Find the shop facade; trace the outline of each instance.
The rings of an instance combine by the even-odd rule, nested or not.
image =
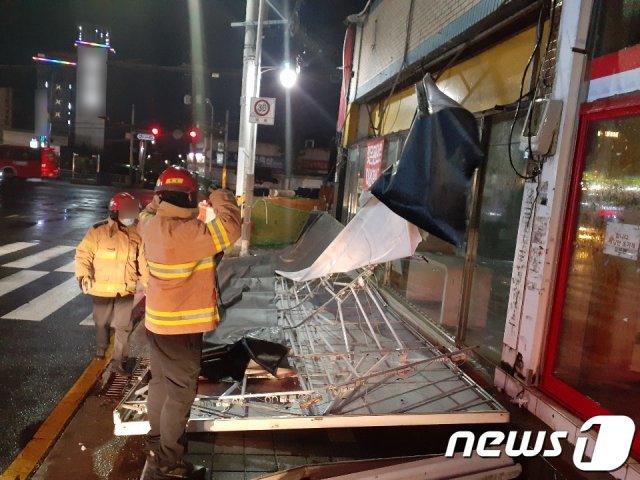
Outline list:
[[[382,1],[373,3],[348,29],[343,69],[351,79],[343,85],[344,105],[341,117],[343,156],[337,176],[340,183],[336,214],[346,224],[358,209],[358,198],[378,172],[398,160],[417,104],[413,85],[426,71],[434,75],[441,90],[476,115],[487,160],[476,174],[470,194],[466,246],[459,249],[430,235],[421,243],[415,256],[387,264],[382,279],[388,292],[411,311],[425,334],[451,344],[472,346],[497,385],[553,428],[569,430],[574,442],[581,422],[599,413],[625,414],[640,423],[640,296],[634,293],[640,277],[637,253],[640,242],[640,24],[640,1],[511,2],[506,11],[502,2],[480,1],[434,2],[447,14],[428,15],[422,2]],[[550,154],[534,157],[520,149],[520,140],[530,103],[561,100],[562,112]],[[638,458],[640,447],[637,435],[632,454]],[[626,466],[614,475],[625,479]]]

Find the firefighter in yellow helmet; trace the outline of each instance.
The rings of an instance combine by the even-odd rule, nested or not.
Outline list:
[[[76,250],[75,263],[76,277],[83,292],[93,297],[93,318],[96,328],[96,358],[104,358],[109,343],[110,329],[114,328],[115,332],[114,347],[112,357],[113,369],[120,374],[125,374],[124,368],[128,355],[129,338],[132,328],[131,316],[134,296],[139,280],[145,287],[148,281],[148,270],[141,238],[137,232],[135,224],[140,210],[139,202],[129,193],[117,193],[109,203],[109,218],[93,225],[88,231]]]
[[[170,167],[160,175],[155,190],[157,195],[141,214],[138,228],[144,243],[150,270],[145,321],[150,350],[151,379],[149,385],[147,409],[151,429],[147,437],[148,456],[144,479],[187,479],[204,478],[205,470],[184,461],[185,447],[185,429],[196,393],[201,359],[202,333],[216,329],[219,321],[215,283],[215,256],[235,243],[240,234],[240,212],[235,198],[229,191],[219,189],[210,194],[209,200],[215,212],[215,218],[209,224],[198,220],[197,195],[197,183],[188,171],[179,167]]]

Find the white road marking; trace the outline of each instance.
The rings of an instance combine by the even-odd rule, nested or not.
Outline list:
[[[0,246],[0,256],[5,255],[19,251],[38,244],[33,242],[17,242]]]
[[[81,293],[76,278],[71,278],[34,299],[3,316],[3,319],[25,320],[34,321],[41,321],[73,299]]]
[[[3,265],[5,267],[20,268],[27,269],[61,255],[75,249],[75,247],[60,245],[37,253]]]
[[[56,272],[75,273],[75,260],[67,264],[60,267],[55,270]]]
[[[0,280],[0,296],[5,295],[47,274],[49,272],[28,270],[22,270]]]
[[[91,312],[82,322],[81,321],[79,325],[88,326],[94,326],[95,324],[94,322],[92,313]]]

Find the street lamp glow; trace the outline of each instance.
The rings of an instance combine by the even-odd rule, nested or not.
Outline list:
[[[279,76],[280,81],[283,86],[288,89],[293,87],[297,80],[297,72],[287,63],[282,69]]]

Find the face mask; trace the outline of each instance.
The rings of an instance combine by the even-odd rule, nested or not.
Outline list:
[[[125,226],[130,226],[134,225],[135,221],[135,219],[133,218],[122,218],[124,219],[120,219],[120,223],[121,223]]]

